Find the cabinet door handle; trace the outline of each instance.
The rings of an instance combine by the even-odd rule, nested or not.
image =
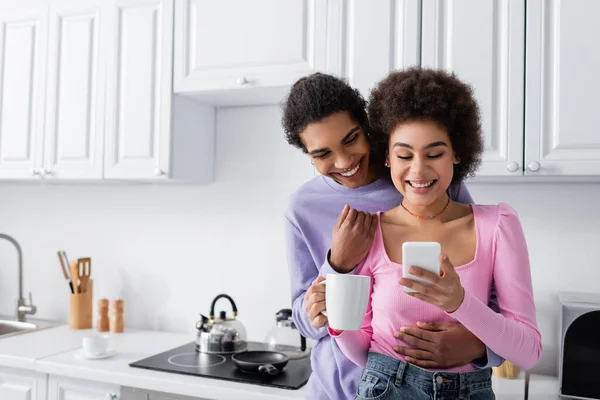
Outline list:
[[[31,171],[30,171],[33,177],[34,176],[40,176],[41,174],[39,169],[31,169]]]
[[[528,164],[528,169],[533,172],[536,172],[540,170],[541,166],[539,162],[537,161],[533,161]]]
[[[162,176],[166,175],[166,172],[163,170],[159,168],[156,168],[154,171],[155,175],[158,176]]]
[[[54,174],[54,172],[52,170],[43,168],[41,171],[41,174],[44,176],[49,176]]]
[[[105,400],[118,400],[118,396],[115,394],[111,393],[107,393],[105,397]]]
[[[247,78],[242,76],[237,79],[237,82],[239,86],[246,86],[250,84],[250,83]]]
[[[518,163],[513,161],[507,164],[507,170],[510,172],[515,172],[519,169],[519,165]]]

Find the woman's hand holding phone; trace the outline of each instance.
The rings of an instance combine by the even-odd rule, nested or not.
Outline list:
[[[427,282],[426,284],[402,277],[399,282],[402,285],[415,291],[413,292],[407,292],[407,294],[433,305],[449,313],[456,311],[460,306],[464,298],[464,289],[461,284],[460,278],[456,272],[453,265],[446,254],[441,254],[439,257],[441,269],[441,274],[437,274],[412,265],[406,267],[409,273]]]

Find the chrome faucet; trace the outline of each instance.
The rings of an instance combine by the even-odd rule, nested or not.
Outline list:
[[[27,314],[35,314],[37,309],[32,303],[32,299],[31,292],[29,292],[29,300],[30,304],[26,306],[25,300],[23,296],[23,278],[22,255],[22,251],[20,246],[16,240],[10,236],[5,234],[0,233],[0,238],[5,239],[14,245],[17,250],[18,255],[19,281],[19,295],[17,307],[17,321],[24,322]]]

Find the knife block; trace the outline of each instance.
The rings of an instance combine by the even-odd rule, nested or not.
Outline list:
[[[91,329],[93,324],[93,280],[89,279],[87,286],[87,289],[85,293],[70,294],[69,305],[69,329]]]

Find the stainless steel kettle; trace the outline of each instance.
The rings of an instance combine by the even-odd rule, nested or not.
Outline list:
[[[209,319],[200,313],[200,319],[196,324],[197,333],[196,342],[196,350],[203,353],[218,354],[236,353],[247,350],[247,335],[246,330],[242,323],[236,319],[238,313],[236,304],[232,298],[225,294],[218,294],[211,303]],[[233,315],[230,319],[224,310],[219,312],[219,318],[215,318],[215,306],[217,301],[222,298],[226,298],[231,303]]]

